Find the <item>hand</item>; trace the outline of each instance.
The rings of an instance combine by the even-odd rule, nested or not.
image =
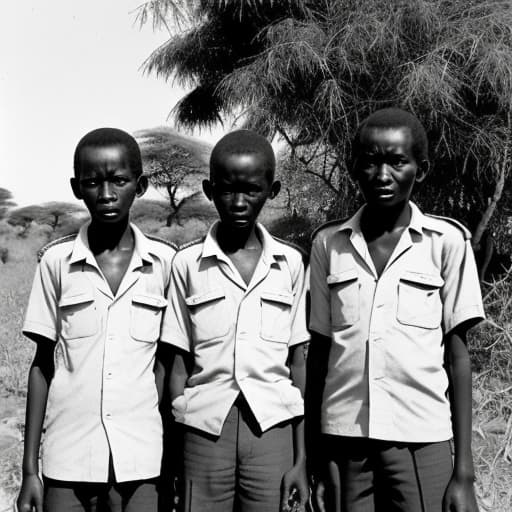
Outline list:
[[[43,488],[42,483],[38,475],[28,475],[23,478],[22,484],[16,504],[18,512],[43,512]]]
[[[293,509],[295,511],[305,511],[305,505],[309,497],[309,487],[307,479],[305,463],[299,463],[295,465],[284,475],[281,486],[281,503],[280,508],[281,512],[284,512],[292,510],[289,504],[290,500],[296,503],[298,507]]]
[[[314,495],[314,500],[315,510],[318,510],[320,512],[326,512],[325,497],[326,489],[326,485],[324,481],[320,480],[315,484]]]
[[[473,480],[469,478],[458,478],[454,475],[453,475],[447,487],[443,500],[443,512],[478,512],[478,507],[474,491]]]

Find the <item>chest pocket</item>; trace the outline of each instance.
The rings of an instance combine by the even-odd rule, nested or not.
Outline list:
[[[227,335],[230,326],[226,314],[226,301],[224,289],[217,288],[187,297],[185,301],[189,309],[190,315],[192,334],[194,340],[199,342],[212,340]]]
[[[436,329],[441,325],[442,315],[442,304],[440,296],[440,289],[445,282],[439,275],[407,271],[401,276],[398,287],[397,320],[403,324],[429,329]]]
[[[67,340],[90,337],[98,333],[99,321],[94,300],[94,295],[92,291],[76,293],[70,291],[62,296],[59,302],[59,307],[61,322],[61,335],[63,339]]]
[[[360,296],[358,274],[357,269],[353,268],[338,273],[327,275],[327,281],[330,291],[331,315],[331,323],[334,330],[348,327],[358,322],[360,317]]]
[[[291,335],[291,310],[293,302],[293,294],[281,291],[263,291],[261,294],[261,330],[260,334],[263,339],[276,342],[285,343],[289,342]]]
[[[138,341],[151,342],[157,341],[160,335],[161,322],[163,310],[167,304],[166,299],[162,296],[154,294],[135,294],[132,298],[130,325],[130,333],[131,337]]]

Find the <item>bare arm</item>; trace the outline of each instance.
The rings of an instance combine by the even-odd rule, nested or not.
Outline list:
[[[18,510],[22,512],[30,512],[34,509],[38,512],[42,512],[42,486],[38,475],[39,471],[38,460],[42,429],[46,409],[49,386],[54,374],[54,362],[53,358],[55,343],[44,338],[36,337],[37,348],[35,356],[29,372],[27,399],[25,425],[24,452],[22,469],[23,473],[22,484],[17,502]]]
[[[281,510],[287,510],[290,497],[294,493],[294,501],[297,501],[302,510],[309,497],[309,488],[307,480],[306,465],[306,455],[304,431],[304,417],[294,419],[293,426],[294,465],[283,477],[281,496]],[[302,396],[304,396],[306,384],[306,356],[307,344],[300,344],[291,348],[289,362],[291,380],[296,387],[300,390]]]
[[[328,367],[328,363],[331,339],[313,331],[307,359],[307,378],[305,398],[306,436],[306,446],[308,465],[308,471],[314,482],[314,499],[316,507],[322,512],[326,510],[325,500],[326,480],[325,476],[327,468],[324,462],[324,455],[322,451],[321,430],[321,408]]]
[[[476,512],[478,509],[474,492],[474,470],[472,458],[471,440],[472,426],[472,385],[470,359],[466,343],[467,327],[461,326],[448,334],[445,339],[445,355],[446,365],[449,381],[449,389],[455,450],[454,467],[452,477],[445,494],[443,512]]]
[[[189,375],[190,363],[190,356],[183,351],[176,349],[175,351],[169,382],[169,389],[171,402],[183,395],[185,386]]]

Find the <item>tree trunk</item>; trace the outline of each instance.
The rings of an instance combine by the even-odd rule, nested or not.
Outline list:
[[[504,186],[508,172],[509,160],[510,138],[512,131],[511,107],[509,109],[507,119],[507,137],[505,143],[501,162],[497,161],[495,165],[497,167],[497,179],[493,195],[476,228],[472,240],[472,245],[474,250],[479,250],[481,239],[497,207],[497,204],[501,198],[503,192]]]
[[[504,150],[501,162],[494,165],[499,166],[498,172],[498,176],[493,195],[476,228],[472,240],[472,245],[474,250],[479,250],[481,239],[497,207],[497,204],[501,198],[503,191],[505,182],[508,172],[508,143]]]

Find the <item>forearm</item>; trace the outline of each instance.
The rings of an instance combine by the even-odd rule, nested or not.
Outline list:
[[[171,402],[176,398],[183,395],[186,382],[188,378],[188,374],[186,361],[187,355],[182,352],[177,352],[174,357],[169,382],[169,390]]]
[[[293,383],[300,391],[303,398],[305,394],[306,384],[306,363],[307,345],[304,344],[294,347],[291,357],[290,374]],[[304,416],[295,420],[293,424],[294,454],[294,464],[305,463],[306,458],[305,435],[305,427]]]
[[[331,340],[314,332],[312,338],[309,348],[307,360],[306,385],[305,397],[306,437],[307,452],[309,463],[313,472],[318,469],[320,439],[321,431],[321,407],[326,376],[327,376],[328,362]]]
[[[33,475],[37,475],[39,470],[38,463],[39,449],[43,424],[46,408],[50,380],[44,373],[39,366],[33,365],[30,370],[28,384],[25,424],[24,447],[23,465],[22,467],[24,476]]]
[[[474,473],[471,444],[472,424],[472,384],[470,358],[465,343],[465,333],[459,334],[453,333],[448,336],[447,343],[447,355],[446,359],[450,388],[449,387],[455,452],[454,465],[454,477],[461,479],[474,479]]]

